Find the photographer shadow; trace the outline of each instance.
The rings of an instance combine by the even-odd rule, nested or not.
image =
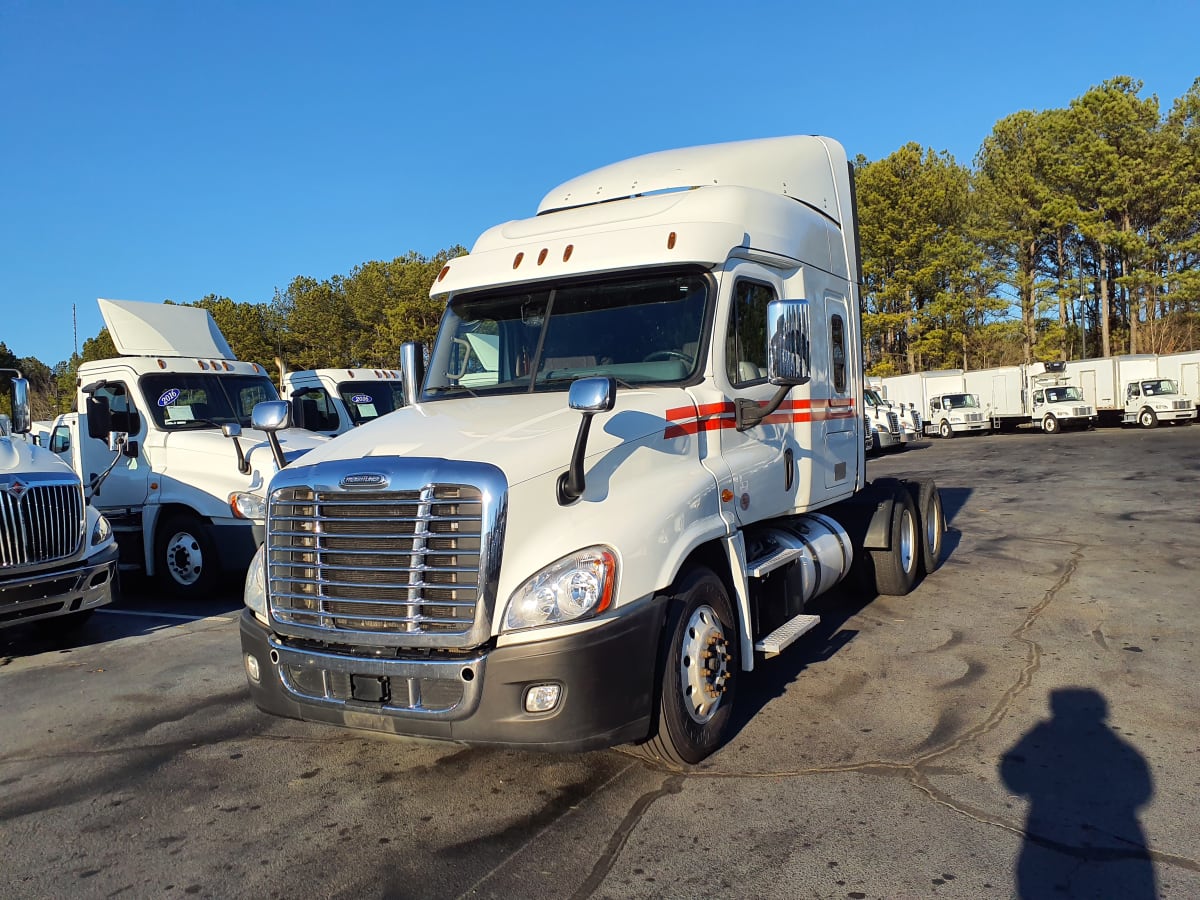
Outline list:
[[[1154,865],[1136,812],[1153,798],[1153,782],[1147,762],[1134,747],[1119,737],[1106,723],[1108,711],[1106,700],[1096,689],[1064,688],[1050,692],[1051,719],[1039,723],[1003,756],[998,770],[1006,788],[1029,799],[1023,844],[1016,866],[1017,892],[1023,900],[1069,897],[1119,897],[1130,900],[1157,897]]]

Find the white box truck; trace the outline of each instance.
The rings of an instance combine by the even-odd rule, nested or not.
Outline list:
[[[948,439],[962,434],[985,433],[991,431],[991,422],[985,415],[978,395],[968,390],[963,369],[935,370],[882,378],[883,396],[902,407],[918,409],[924,421],[925,433]]]
[[[1022,425],[1031,425],[1047,433],[1057,433],[1065,428],[1089,428],[1096,423],[1096,409],[1085,402],[1081,388],[1071,382],[1071,376],[1066,373],[1064,362],[1044,363],[1025,364],[965,372],[964,376],[966,388],[978,396],[986,417],[995,430],[1006,430]]]
[[[424,375],[420,348],[405,344],[400,359],[409,405],[338,437],[272,478],[265,541],[247,575],[241,632],[244,666],[253,699],[267,712],[344,726],[475,743],[570,751],[628,743],[669,764],[695,763],[719,747],[728,733],[737,685],[756,660],[779,654],[818,621],[805,604],[855,571],[872,593],[905,594],[941,554],[944,519],[932,482],[865,479],[858,247],[851,170],[841,144],[823,137],[787,137],[683,149],[639,157],[575,178],[547,194],[534,217],[493,227],[439,273],[431,292],[446,308]],[[473,366],[471,335],[487,335],[488,360]]]
[[[45,630],[65,629],[82,623],[97,608],[113,602],[117,580],[118,550],[108,520],[85,501],[81,479],[68,465],[37,443],[23,439],[31,427],[28,397],[28,383],[17,370],[0,370],[0,378],[8,383],[12,419],[0,415],[0,628],[36,622]]]
[[[1066,372],[1081,385],[1086,402],[1095,406],[1098,414],[1121,424],[1137,424],[1145,428],[1154,428],[1161,422],[1191,423],[1196,417],[1196,399],[1181,392],[1175,379],[1160,376],[1158,356],[1151,354],[1138,354],[1070,361],[1066,362]]]
[[[1200,350],[1158,355],[1158,373],[1161,377],[1173,380],[1180,394],[1191,398],[1196,405],[1200,407]]]
[[[337,368],[317,369],[285,372],[282,377],[281,396],[292,404],[292,421],[295,426],[332,437],[401,407],[405,400],[399,371],[390,369]]]
[[[100,299],[100,310],[120,357],[81,364],[78,371],[77,415],[59,417],[51,436],[51,450],[69,460],[82,479],[91,502],[110,519],[121,547],[123,568],[144,570],[177,596],[206,596],[220,573],[243,573],[262,537],[265,518],[265,486],[276,470],[329,438],[299,429],[282,430],[277,438],[249,428],[253,407],[257,402],[278,400],[278,393],[262,365],[236,360],[208,311],[193,307]]]

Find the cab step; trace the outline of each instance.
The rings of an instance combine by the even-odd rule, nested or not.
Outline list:
[[[766,657],[770,658],[779,654],[801,636],[816,626],[820,621],[820,617],[815,615],[799,614],[775,630],[755,644],[755,650],[764,653]]]

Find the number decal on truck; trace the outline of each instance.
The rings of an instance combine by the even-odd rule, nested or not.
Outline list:
[[[157,403],[158,407],[166,407],[174,403],[180,395],[180,390],[172,388],[166,391],[158,398]]]

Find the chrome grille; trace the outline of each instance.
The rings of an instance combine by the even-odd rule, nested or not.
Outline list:
[[[919,432],[923,429],[923,421],[921,416],[914,406],[911,410],[912,423],[915,429]]]
[[[73,556],[80,549],[85,525],[82,491],[78,483],[44,484],[29,484],[17,479],[4,491],[0,491],[0,568],[52,562]]]
[[[1185,410],[1190,408],[1192,404],[1187,400],[1177,400],[1172,402],[1172,408],[1175,410]]]
[[[1089,408],[1085,406],[1081,407],[1077,407],[1073,408],[1073,415],[1077,417],[1085,417],[1089,415]]]
[[[480,489],[471,485],[432,484],[410,491],[329,491],[306,487],[286,487],[271,494],[267,555],[271,614],[280,623],[338,632],[343,636],[364,635],[462,637],[472,631],[481,594],[480,579],[483,542],[483,498]]]
[[[964,416],[964,421],[970,423],[979,422],[983,422],[983,415],[980,413],[966,413]]]
[[[894,412],[887,412],[888,429],[894,435],[898,435],[900,432],[900,424],[898,415]]]

